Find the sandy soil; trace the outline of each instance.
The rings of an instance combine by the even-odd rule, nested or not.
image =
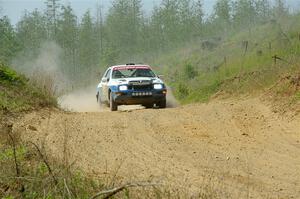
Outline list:
[[[14,130],[22,133],[24,139],[33,141],[45,147],[48,153],[79,168],[92,175],[103,177],[107,179],[114,175],[118,180],[127,181],[149,180],[162,182],[167,185],[185,190],[191,195],[197,194],[205,185],[222,194],[228,194],[230,198],[300,198],[300,115],[292,117],[283,116],[271,111],[270,107],[257,98],[246,99],[216,100],[208,104],[196,104],[162,110],[156,109],[124,110],[117,112],[99,112],[73,113],[46,110],[30,114],[13,126]]]

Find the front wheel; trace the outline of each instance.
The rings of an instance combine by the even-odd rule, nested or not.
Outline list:
[[[166,108],[167,106],[167,100],[165,99],[156,104],[160,107],[158,108]]]
[[[166,108],[166,99],[165,99],[161,101],[156,105],[160,106],[158,107],[163,109]]]
[[[98,92],[96,96],[97,102],[101,107],[102,101],[101,103],[101,98],[99,92]]]
[[[113,111],[117,111],[118,109],[118,105],[117,104],[113,99],[112,92],[110,92],[110,110]]]
[[[101,100],[101,96],[98,92],[96,98],[97,96],[97,102],[99,106],[101,109],[105,107],[105,103]]]
[[[147,109],[153,108],[153,104],[151,103],[149,104],[143,104],[143,106]]]

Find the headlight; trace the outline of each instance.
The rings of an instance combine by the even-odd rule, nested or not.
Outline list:
[[[163,89],[163,85],[161,84],[154,84],[154,89],[160,90],[158,89]]]
[[[128,90],[128,87],[125,85],[123,85],[119,87],[119,89],[120,91],[124,91]]]

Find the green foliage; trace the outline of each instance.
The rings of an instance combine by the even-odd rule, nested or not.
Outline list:
[[[14,199],[14,197],[12,196],[5,196],[7,197],[3,197],[3,199]]]
[[[17,24],[16,32],[16,36],[18,41],[18,43],[21,47],[21,49],[22,53],[26,53],[26,55],[28,55],[32,56],[37,54],[39,49],[41,45],[47,38],[47,25],[45,16],[40,12],[37,10],[35,10],[31,13],[25,12],[24,16],[21,19]]]
[[[4,67],[0,62],[0,83],[1,83],[5,84],[3,83],[20,84],[24,84],[26,80],[25,81],[24,77],[19,76],[16,72],[6,67]]]
[[[13,149],[9,148],[10,149],[6,149],[1,152],[0,153],[0,162],[3,161],[12,161],[14,158],[14,153]],[[16,148],[16,156],[18,160],[24,160],[25,156],[25,155],[27,152],[25,147],[24,146],[20,146]]]
[[[23,146],[16,142],[16,159],[19,169],[18,177],[15,168],[15,159],[12,146],[8,144],[6,145],[0,145],[0,187],[10,187],[5,192],[1,191],[0,194],[0,198],[63,198],[67,197],[66,188],[66,183],[73,198],[88,198],[97,191],[103,189],[103,185],[91,179],[85,177],[77,172],[71,170],[69,166],[60,165],[56,162],[53,163],[47,160],[48,163],[52,169],[59,172],[53,174],[57,180],[57,185],[54,180],[52,174],[50,174],[48,167],[33,148]],[[24,191],[20,192],[21,188]]]
[[[298,101],[300,101],[300,91],[298,91],[295,95],[295,99]]]
[[[187,85],[182,82],[180,82],[176,87],[175,91],[175,95],[178,99],[183,100],[189,96],[189,90]]]
[[[214,13],[215,11],[214,15],[218,18],[228,22],[230,22],[231,14],[231,7],[230,2],[231,4],[230,0],[218,0],[215,5],[214,8]]]
[[[3,65],[0,65],[0,112],[16,112],[25,111],[40,107],[52,106],[56,106],[56,100],[54,96],[50,96],[47,92],[30,83],[24,76],[21,76],[11,69]]]
[[[7,63],[16,55],[16,51],[18,50],[18,45],[17,40],[13,27],[10,23],[9,19],[6,16],[2,17],[0,15],[0,61]]]
[[[194,79],[198,74],[198,73],[193,65],[189,63],[185,64],[183,73],[185,78],[189,80]]]
[[[299,28],[299,24],[295,21],[299,20],[299,16],[291,16],[280,20],[276,23],[271,22],[261,25],[252,26],[252,32],[246,31],[237,31],[236,33],[224,38],[217,48],[213,49],[204,49],[197,43],[183,47],[188,49],[188,56],[183,49],[165,55],[153,65],[165,65],[170,66],[165,70],[167,74],[166,79],[174,91],[175,96],[183,103],[199,102],[204,102],[208,100],[217,93],[221,93],[225,96],[236,94],[244,94],[255,93],[272,86],[282,74],[290,74],[296,71],[300,53],[299,48],[300,45],[299,38],[296,33]],[[294,96],[295,92],[290,92],[291,89],[284,88],[279,95],[284,96]],[[197,71],[197,75],[190,75],[191,78],[187,78],[192,70],[192,66]],[[275,55],[279,56],[283,60],[277,60],[276,66],[272,57]],[[183,71],[178,73],[177,71]]]

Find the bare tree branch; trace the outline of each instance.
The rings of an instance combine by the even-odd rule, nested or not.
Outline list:
[[[58,183],[58,182],[54,174],[53,173],[53,172],[48,162],[42,153],[39,147],[34,143],[30,141],[28,142],[31,143],[36,149],[40,156],[42,160],[45,164],[48,170],[48,171],[52,178],[56,186]]]
[[[9,130],[8,131],[8,135],[11,141],[11,144],[13,148],[13,153],[15,166],[16,172],[16,176],[19,177],[20,175],[20,171],[17,159],[16,150],[16,144],[14,139],[12,135],[11,134],[12,130],[12,126],[8,126]]]
[[[68,198],[71,199],[72,197],[72,195],[70,189],[69,190],[65,177],[64,179],[64,185],[68,193]]]
[[[105,190],[98,193],[94,195],[91,199],[95,199],[103,195],[107,195],[102,199],[106,199],[110,198],[116,194],[124,190],[125,189],[133,187],[143,187],[154,186],[161,185],[158,183],[153,183],[142,182],[138,183],[128,183],[124,185],[110,189],[111,190]]]

